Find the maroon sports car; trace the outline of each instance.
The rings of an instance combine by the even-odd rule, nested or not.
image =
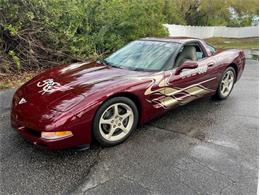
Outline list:
[[[200,39],[177,38],[144,38],[139,40],[131,42],[102,61],[78,63],[57,66],[37,76],[19,88],[14,95],[12,103],[11,124],[24,138],[35,144],[52,149],[60,149],[79,146],[88,146],[94,139],[104,146],[111,146],[121,143],[128,138],[138,125],[141,125],[160,115],[168,110],[205,96],[214,96],[219,99],[224,99],[228,97],[234,85],[242,74],[245,64],[245,56],[243,51],[233,49],[221,52],[216,52],[215,48]]]

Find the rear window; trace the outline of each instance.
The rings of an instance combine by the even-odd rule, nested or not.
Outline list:
[[[207,44],[207,46],[213,56],[216,52],[216,48],[213,46],[209,44]]]

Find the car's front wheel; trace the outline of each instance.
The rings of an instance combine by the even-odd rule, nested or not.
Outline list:
[[[235,82],[236,74],[236,73],[233,67],[228,67],[224,72],[222,75],[220,82],[218,86],[218,88],[215,95],[217,99],[221,99],[219,100],[225,99],[229,96],[233,88]]]
[[[103,104],[101,106],[98,110],[95,116],[94,120],[93,129],[93,133],[95,138],[101,145],[106,146],[111,146],[119,144],[126,140],[130,135],[137,125],[138,121],[138,111],[136,106],[134,102],[128,98],[124,97],[116,97],[111,99],[110,99]]]

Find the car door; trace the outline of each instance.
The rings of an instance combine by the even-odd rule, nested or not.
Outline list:
[[[196,51],[196,59],[194,56],[194,48],[193,51],[193,57],[187,55],[185,61],[180,63],[177,67],[175,67],[171,70],[165,71],[165,83],[166,81],[165,93],[164,91],[166,97],[163,105],[168,108],[177,105],[183,105],[195,99],[208,95],[213,94],[215,90],[216,80],[214,70],[215,63],[199,45],[199,43],[194,42],[191,44],[189,44],[189,47],[194,47]],[[178,57],[182,55],[182,52],[185,52],[185,44],[182,49],[176,58],[175,62],[178,62]],[[200,58],[198,52],[203,52]]]

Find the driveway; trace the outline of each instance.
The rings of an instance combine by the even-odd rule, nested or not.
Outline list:
[[[62,194],[66,193],[81,194],[205,194],[256,194],[258,169],[258,84],[258,61],[248,61],[241,79],[236,85],[230,97],[224,101],[214,101],[210,99],[203,99],[169,112],[162,117],[137,130],[129,140],[119,146],[108,148],[102,148],[94,145],[89,151],[77,151],[71,150],[52,152],[39,149],[23,140],[10,126],[9,119],[10,103],[14,90],[0,91],[0,159],[1,173],[0,194]]]

